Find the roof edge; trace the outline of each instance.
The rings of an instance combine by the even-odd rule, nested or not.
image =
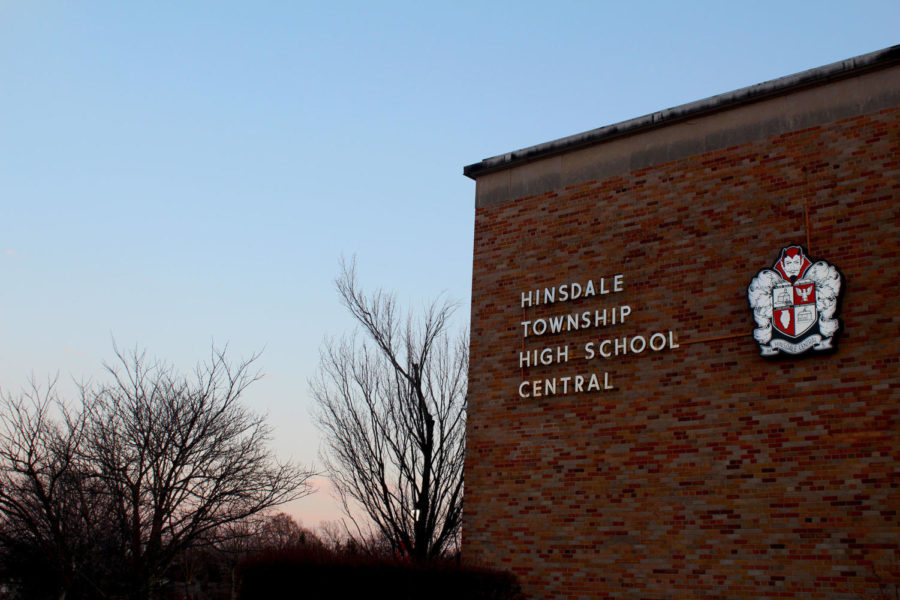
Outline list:
[[[621,137],[633,135],[688,119],[726,110],[811,87],[900,64],[900,44],[887,48],[739,89],[599,128],[489,158],[464,167],[463,174],[474,180],[481,176],[580,148],[595,145]]]

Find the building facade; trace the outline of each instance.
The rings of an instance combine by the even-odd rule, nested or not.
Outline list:
[[[465,174],[477,181],[472,306],[470,383],[463,556],[516,572],[528,598],[889,598],[900,589],[900,187],[900,46],[884,50],[466,166]],[[809,261],[792,274],[778,270],[792,261]]]

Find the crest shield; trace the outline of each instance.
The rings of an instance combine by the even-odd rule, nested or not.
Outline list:
[[[773,304],[773,325],[777,330],[786,335],[793,338],[801,336],[809,330],[816,322],[818,315],[816,304],[816,287],[815,282],[802,280],[792,284],[788,283],[779,284],[772,290]]]

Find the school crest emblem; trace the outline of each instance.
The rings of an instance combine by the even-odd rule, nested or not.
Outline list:
[[[812,263],[801,246],[789,246],[782,249],[778,259],[771,269],[763,269],[753,279],[748,289],[748,298],[757,326],[753,333],[763,356],[776,356],[783,352],[796,355],[811,351],[832,350],[834,338],[840,327],[840,322],[836,315],[840,299],[842,276],[834,266],[821,260]]]

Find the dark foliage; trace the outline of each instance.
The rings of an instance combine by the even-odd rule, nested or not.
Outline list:
[[[423,563],[406,559],[377,558],[365,553],[339,552],[324,548],[313,548],[288,551],[274,551],[262,553],[248,558],[239,566],[240,588],[240,600],[309,598],[354,599],[376,600],[381,599],[399,600],[427,598],[431,600],[520,600],[523,596],[514,574],[459,563],[449,559]]]

